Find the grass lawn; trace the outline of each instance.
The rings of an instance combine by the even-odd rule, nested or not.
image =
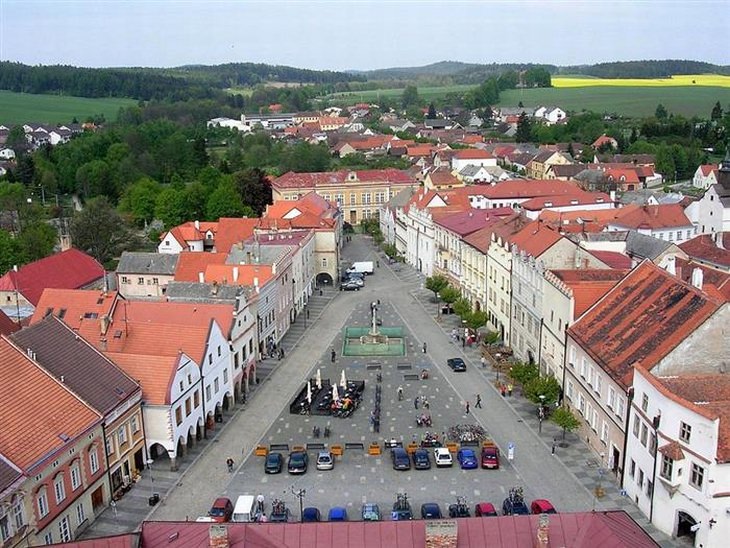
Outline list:
[[[134,99],[112,98],[86,98],[69,96],[26,94],[0,90],[0,124],[12,124],[28,122],[34,122],[51,124],[64,123],[71,123],[74,117],[82,123],[87,117],[102,114],[109,121],[116,119],[119,108],[133,105],[137,103]]]

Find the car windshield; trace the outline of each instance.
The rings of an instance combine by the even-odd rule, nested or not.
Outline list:
[[[225,509],[223,508],[214,507],[210,510],[209,515],[215,517],[220,517],[225,515]]]
[[[304,463],[305,458],[303,454],[294,454],[290,457],[290,461],[292,465],[303,465]]]

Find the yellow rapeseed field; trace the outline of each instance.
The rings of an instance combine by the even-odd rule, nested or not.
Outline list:
[[[553,76],[552,81],[552,85],[557,88],[569,88],[602,86],[623,87],[668,87],[691,86],[723,87],[730,88],[730,76],[726,76],[715,74],[700,74],[696,75],[677,75],[670,78],[640,79],[613,79],[570,77]]]

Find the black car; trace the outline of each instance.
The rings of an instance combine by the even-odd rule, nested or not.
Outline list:
[[[457,497],[457,501],[456,504],[451,504],[448,509],[450,518],[454,518],[471,517],[470,511],[465,499],[466,498],[461,497]]]
[[[451,358],[447,359],[447,364],[453,371],[458,372],[466,372],[466,364],[462,358],[457,357],[455,358]]]
[[[343,283],[340,287],[341,290],[346,291],[359,291],[361,286],[357,283],[353,281],[350,281]]]
[[[266,455],[265,466],[265,473],[270,474],[280,473],[282,471],[283,463],[283,457],[281,453],[273,452]]]
[[[413,452],[412,456],[415,470],[423,470],[431,468],[431,464],[428,450],[420,448]]]
[[[503,515],[527,515],[530,513],[528,508],[524,501],[520,499],[509,498],[504,499],[502,507]]]
[[[289,454],[288,467],[288,472],[291,474],[302,474],[306,473],[308,465],[308,456],[306,452],[302,451],[296,451]]]
[[[421,505],[421,519],[441,519],[442,517],[441,509],[437,503],[425,503]]]
[[[391,450],[391,455],[393,467],[394,470],[410,470],[411,466],[410,459],[406,451],[401,447],[396,447]]]

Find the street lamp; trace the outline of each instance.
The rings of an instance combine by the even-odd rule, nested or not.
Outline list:
[[[544,407],[545,395],[540,394],[542,395],[539,395],[540,403],[540,407],[538,411],[539,425],[539,434],[541,434],[542,429],[542,425],[544,417]]]
[[[306,489],[301,488],[296,491],[292,486],[291,490],[292,494],[297,497],[299,501],[300,517],[300,521],[303,521],[303,500],[306,494]]]
[[[155,498],[154,489],[154,485],[153,470],[152,465],[155,461],[153,459],[149,458],[146,462],[148,469],[150,473],[150,489],[151,489],[149,502],[150,506],[154,505]]]

